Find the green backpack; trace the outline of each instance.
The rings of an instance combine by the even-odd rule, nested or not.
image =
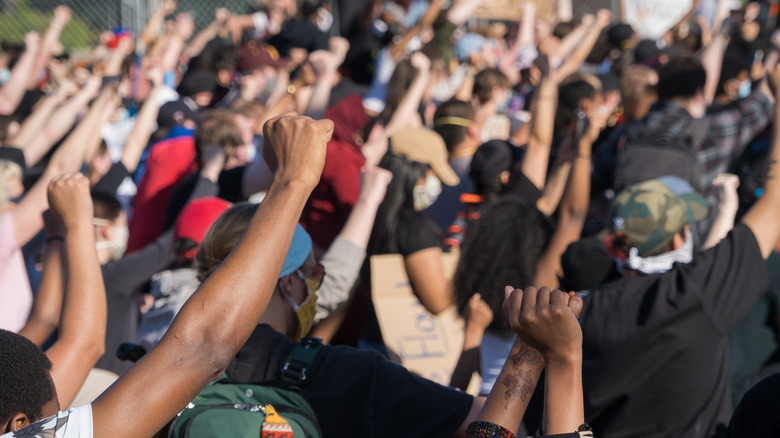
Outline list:
[[[321,346],[321,340],[316,338],[306,338],[295,345],[282,366],[281,381],[265,382],[261,385],[226,382],[226,375],[206,386],[186,408],[180,412],[172,422],[169,429],[169,438],[204,438],[219,437],[320,438],[322,434],[317,423],[316,416],[310,405],[298,392],[296,386],[305,381],[309,370]]]

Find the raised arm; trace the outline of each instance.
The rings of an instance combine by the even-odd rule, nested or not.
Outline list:
[[[757,240],[764,259],[768,258],[773,248],[780,237],[780,220],[776,213],[780,207],[780,137],[777,132],[780,125],[780,111],[777,104],[780,99],[780,65],[776,65],[767,73],[774,87],[775,99],[775,109],[772,142],[772,147],[769,153],[767,175],[763,194],[753,206],[745,215],[742,220],[752,231]]]
[[[173,13],[176,9],[177,5],[176,1],[172,0],[164,0],[148,19],[146,25],[140,35],[140,40],[145,47],[151,47],[158,37],[159,31],[163,24],[166,15]]]
[[[25,48],[11,72],[9,80],[0,88],[0,114],[6,115],[11,114],[15,111],[22,99],[27,89],[27,83],[34,74],[33,70],[37,56],[41,49],[41,38],[39,34],[34,32],[29,32],[24,36]]]
[[[418,109],[430,77],[430,60],[423,54],[418,52],[412,55],[411,62],[417,71],[417,75],[385,127],[385,134],[388,138],[402,129],[418,126],[420,122],[417,113]]]
[[[54,146],[50,141],[45,144],[35,137],[40,136],[45,127],[46,123],[60,104],[64,102],[74,93],[79,90],[74,83],[68,81],[60,83],[53,94],[44,98],[36,107],[32,113],[25,119],[18,132],[13,138],[9,140],[10,144],[23,150],[25,155],[26,162],[30,165],[34,165],[48,152],[49,148],[45,148],[46,144],[50,143],[49,147]]]
[[[610,24],[612,16],[609,10],[603,9],[598,11],[597,17],[594,23],[588,29],[582,38],[579,44],[566,59],[558,69],[555,78],[558,83],[571,74],[576,72],[582,65],[598,40],[601,33]]]
[[[476,422],[470,426],[468,437],[477,437],[477,433],[495,424],[516,435],[542,369],[547,366],[544,409],[543,432],[548,435],[575,432],[584,421],[581,375],[582,349],[582,335],[577,318],[582,308],[582,299],[575,295],[570,296],[558,290],[530,287],[524,290],[513,290],[507,286],[504,307],[511,326],[517,337],[503,368]]]
[[[736,175],[730,174],[721,174],[714,180],[712,185],[716,188],[716,196],[717,200],[715,205],[716,215],[702,248],[706,249],[717,245],[728,233],[733,228],[734,224],[735,216],[738,210],[739,204],[737,189],[739,185],[739,179]]]
[[[182,64],[187,64],[191,58],[199,55],[210,41],[217,37],[220,31],[227,23],[231,15],[229,10],[225,8],[217,8],[215,11],[215,18],[207,27],[202,30],[194,37],[189,45],[183,51],[181,60]]]
[[[68,139],[55,151],[46,169],[41,177],[25,195],[12,211],[16,237],[16,241],[23,245],[37,233],[43,225],[41,215],[47,207],[46,188],[53,178],[67,172],[73,172],[78,171],[83,163],[84,150],[85,146],[84,142]],[[73,99],[82,98],[86,100],[85,95],[93,92],[87,89],[89,84]]]
[[[45,224],[46,244],[44,255],[43,271],[30,315],[24,327],[18,333],[27,338],[40,347],[50,338],[59,325],[62,308],[64,282],[63,265],[63,247],[65,231],[60,222],[48,209],[44,214],[43,219]]]
[[[549,72],[543,72],[544,76],[533,98],[532,111],[533,116],[531,134],[522,164],[522,173],[542,191],[546,183],[546,178],[554,127],[555,114],[557,106],[558,94],[557,85],[553,80]]]
[[[337,70],[344,61],[350,46],[348,41],[344,38],[338,37],[332,37],[329,42],[330,46],[330,51],[316,51],[309,55],[309,59],[317,75],[317,79],[308,105],[305,114],[315,119],[323,117],[327,108],[333,86],[337,78]]]
[[[57,108],[48,119],[41,130],[32,138],[30,142],[24,145],[25,157],[29,157],[31,164],[36,163],[71,129],[82,111],[88,108],[89,103],[95,96],[99,89],[101,80],[99,77],[92,77],[83,88]]]
[[[558,275],[561,270],[560,259],[569,244],[579,239],[582,231],[589,207],[591,171],[591,152],[593,143],[606,124],[606,114],[601,113],[598,108],[594,108],[588,116],[589,126],[584,136],[579,139],[564,197],[561,203],[561,209],[558,224],[544,252],[537,265],[533,280],[535,285],[548,285],[556,288],[558,284]]]
[[[45,352],[53,364],[51,372],[61,407],[69,407],[90,371],[104,352],[107,308],[104,285],[95,247],[92,214],[93,210],[88,179],[80,173],[70,173],[61,176],[52,181],[48,188],[49,203],[54,214],[62,221],[65,231],[65,251],[67,259],[67,278],[58,341]]]
[[[27,78],[27,89],[35,88],[39,79],[39,73],[44,69],[52,55],[60,44],[59,41],[61,33],[65,25],[70,21],[71,15],[71,10],[67,6],[61,5],[54,8],[54,15],[47,30],[44,34],[40,49],[37,53],[29,75]]]
[[[92,405],[94,433],[95,438],[150,436],[157,432],[211,380],[218,377],[250,335],[266,308],[275,286],[296,225],[308,197],[318,181],[323,167],[326,146],[334,125],[329,121],[315,121],[305,118],[285,115],[268,122],[265,127],[264,157],[275,171],[273,184],[242,238],[225,261],[201,286],[184,306],[159,344],[96,400]]]
[[[407,44],[414,38],[418,36],[425,27],[432,25],[441,11],[445,3],[445,0],[432,0],[427,11],[423,16],[414,26],[401,36],[400,40],[391,44],[389,48],[390,54],[394,61],[397,61],[404,55]]]
[[[146,73],[152,84],[152,88],[141,108],[137,116],[136,123],[129,135],[124,147],[120,161],[123,164],[130,174],[134,173],[140,161],[143,152],[147,145],[154,128],[159,111],[158,99],[163,86],[163,81],[162,72],[158,69],[151,69]]]

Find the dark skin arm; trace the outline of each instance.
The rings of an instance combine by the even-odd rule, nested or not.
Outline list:
[[[283,115],[268,122],[265,126],[264,157],[272,169],[276,169],[272,185],[244,235],[225,262],[207,279],[184,306],[159,344],[92,404],[94,437],[132,437],[153,435],[181,410],[208,382],[219,376],[238,350],[243,345],[264,312],[275,286],[297,222],[307,198],[319,180],[324,161],[326,145],[334,125],[328,120],[317,121],[297,116]]]

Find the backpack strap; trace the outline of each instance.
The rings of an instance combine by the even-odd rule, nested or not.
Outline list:
[[[322,346],[322,339],[313,337],[307,337],[295,344],[285,360],[281,365],[280,376],[280,380],[298,387],[308,379],[307,371],[311,371],[313,363]]]

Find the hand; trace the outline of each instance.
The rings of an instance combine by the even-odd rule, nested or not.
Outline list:
[[[322,75],[328,73],[334,73],[340,64],[337,64],[337,58],[333,53],[323,50],[318,50],[310,54],[308,59],[317,75]]]
[[[101,88],[102,84],[102,77],[100,76],[94,75],[89,77],[81,91],[81,92],[85,93],[89,96],[93,97],[97,95]]]
[[[25,50],[39,49],[41,44],[41,37],[39,33],[35,32],[29,32],[24,35]]]
[[[361,174],[361,186],[359,198],[372,203],[377,206],[382,202],[385,196],[387,187],[392,179],[392,173],[388,170],[378,167],[364,168]]]
[[[52,57],[47,64],[47,68],[51,77],[59,84],[60,84],[67,80],[67,67],[60,61]]]
[[[477,330],[482,334],[492,322],[494,317],[493,313],[488,304],[482,299],[480,294],[476,293],[468,301],[465,314],[465,322],[466,330]]]
[[[66,99],[70,97],[75,94],[78,90],[78,86],[73,82],[69,80],[62,80],[58,85],[53,94],[53,97],[60,99]]]
[[[715,189],[715,193],[719,210],[727,210],[735,212],[738,210],[739,202],[737,190],[739,186],[739,178],[733,174],[720,174],[714,179],[712,184]]]
[[[583,139],[589,142],[592,145],[597,140],[600,133],[606,126],[609,115],[607,108],[604,106],[598,106],[600,107],[595,107],[590,110],[587,115],[588,121],[588,128],[584,135]]]
[[[117,46],[116,53],[126,56],[132,53],[135,45],[131,37],[127,36],[124,36],[120,38]]]
[[[386,153],[389,145],[389,139],[385,133],[384,127],[379,124],[375,124],[370,133],[367,141],[362,145],[361,150],[366,160],[365,165],[367,168],[376,167]]]
[[[326,147],[331,138],[333,131],[333,122],[326,119],[316,121],[308,117],[299,116],[294,113],[287,113],[269,120],[263,125],[264,137],[263,158],[274,173],[274,179],[284,183],[296,181],[301,182],[310,190],[316,186],[321,175],[324,163]]]
[[[54,13],[54,17],[53,22],[55,22],[61,26],[63,26],[68,23],[71,17],[72,13],[71,9],[69,7],[62,5],[55,7]]]
[[[290,72],[294,71],[295,69],[306,61],[308,54],[307,50],[302,48],[290,48],[289,53],[290,61],[286,68]]]
[[[185,41],[189,40],[194,32],[195,28],[195,23],[193,18],[191,14],[187,13],[180,13],[176,15],[175,24],[175,33],[181,38]]]
[[[430,72],[431,61],[427,56],[420,52],[415,52],[412,56],[410,60],[412,66],[420,72]]]
[[[231,13],[228,9],[224,8],[217,8],[215,11],[215,21],[218,25],[222,26],[226,24],[229,19],[231,15]]]
[[[146,72],[146,77],[151,83],[154,88],[161,87],[164,83],[164,75],[161,69],[155,67],[151,67]]]
[[[167,15],[171,14],[176,11],[177,6],[177,2],[174,0],[166,0],[161,4],[160,8],[166,16]]]
[[[538,350],[548,363],[553,359],[567,359],[581,356],[582,340],[582,332],[577,320],[578,314],[582,307],[582,299],[576,295],[568,295],[558,290],[551,291],[547,286],[542,288],[530,287],[523,290],[506,287],[505,294],[504,309],[509,319],[511,328],[523,342]]]
[[[609,26],[611,22],[612,18],[612,14],[610,10],[606,9],[600,9],[597,14],[596,22],[601,28],[605,28]]]
[[[334,54],[338,63],[337,67],[343,64],[350,47],[348,40],[342,37],[331,37],[329,40],[329,46],[330,52]]]
[[[216,183],[218,181],[219,175],[223,170],[228,158],[226,148],[218,144],[207,144],[200,148],[202,166],[200,175]]]
[[[589,14],[584,14],[581,19],[581,24],[588,27],[594,24],[596,20],[596,18],[593,14],[587,13]]]
[[[48,184],[48,197],[49,207],[51,211],[64,225],[66,229],[70,229],[85,225],[91,225],[93,214],[93,207],[90,192],[89,180],[83,175],[79,173],[66,173],[55,178]]]

